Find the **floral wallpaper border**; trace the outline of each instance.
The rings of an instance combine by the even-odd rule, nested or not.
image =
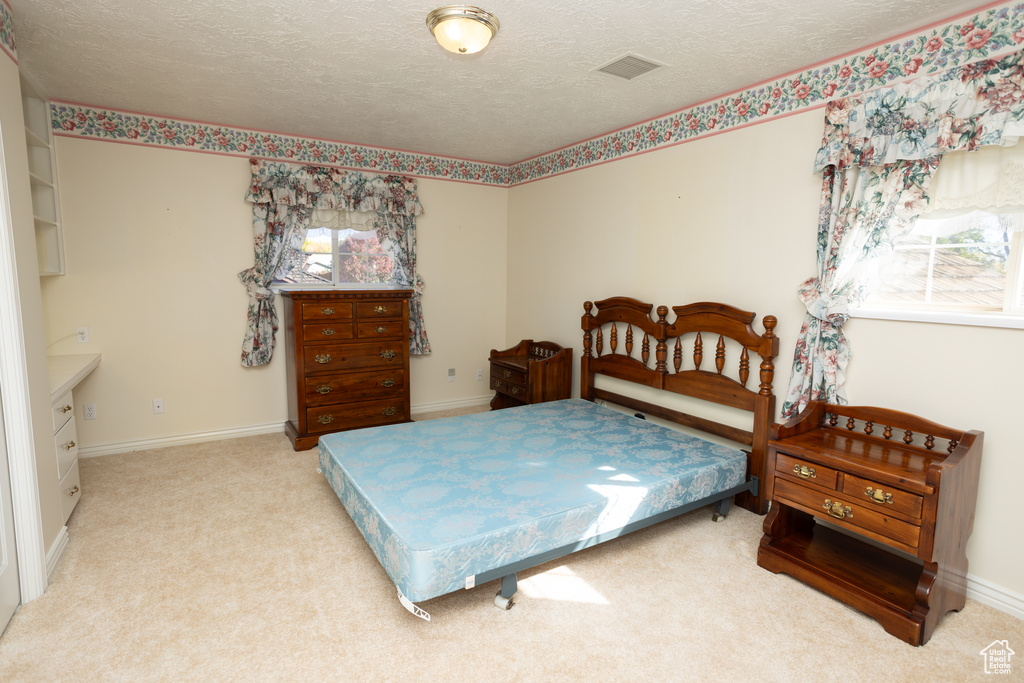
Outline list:
[[[874,47],[682,110],[509,165],[473,161],[158,117],[63,102],[52,102],[51,117],[55,134],[249,157],[307,163],[389,174],[398,174],[509,187],[640,154],[821,106],[828,100],[862,93],[890,84],[1024,48],[1024,2],[998,4]]]
[[[0,47],[17,65],[17,53],[15,39],[13,14],[11,9],[6,0],[0,0]]]

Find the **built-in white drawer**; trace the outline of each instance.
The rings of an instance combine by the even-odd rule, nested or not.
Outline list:
[[[73,416],[73,403],[72,392],[68,391],[61,399],[52,405],[52,413],[54,433],[58,432]]]
[[[76,424],[74,420],[69,420],[57,433],[54,438],[55,442],[59,469],[58,476],[61,480],[76,461],[78,456],[78,449],[76,428]]]
[[[77,459],[70,469],[60,482],[62,514],[64,523],[66,523],[71,513],[81,497],[79,467]]]

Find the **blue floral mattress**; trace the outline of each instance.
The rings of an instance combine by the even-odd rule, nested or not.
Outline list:
[[[323,473],[391,579],[410,601],[422,601],[474,584],[472,577],[600,534],[736,487],[744,482],[747,460],[741,451],[693,437],[578,398],[457,417],[341,432],[323,436],[319,442],[319,460]]]

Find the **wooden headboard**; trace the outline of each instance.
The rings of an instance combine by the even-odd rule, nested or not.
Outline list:
[[[668,323],[669,308],[659,305],[656,319],[651,316],[653,305],[625,297],[616,297],[593,303],[585,302],[581,324],[584,334],[581,367],[581,397],[590,401],[604,400],[691,428],[696,429],[749,446],[748,475],[758,477],[760,484],[758,495],[743,494],[736,497],[736,503],[759,514],[767,513],[768,503],[763,495],[765,478],[765,457],[769,431],[775,414],[775,397],[772,391],[775,358],[779,349],[779,339],[773,334],[778,319],[770,315],[763,318],[765,333],[759,334],[751,327],[756,315],[724,304],[707,302],[673,307],[674,321]],[[745,430],[594,387],[594,377],[599,374],[752,412],[753,420],[751,430]],[[735,341],[742,348],[735,372],[726,372],[726,338]],[[752,353],[760,357],[759,384],[748,389]],[[684,356],[683,336],[693,334],[691,361],[689,342]]]

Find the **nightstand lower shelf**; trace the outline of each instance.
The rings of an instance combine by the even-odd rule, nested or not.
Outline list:
[[[758,554],[758,565],[775,573],[785,573],[862,611],[880,622],[890,634],[913,644],[919,644],[928,608],[916,604],[916,594],[925,574],[923,563],[878,547],[860,539],[816,522],[812,516],[784,505],[773,505],[764,526],[780,530],[781,536],[773,535],[767,544],[763,539]]]

